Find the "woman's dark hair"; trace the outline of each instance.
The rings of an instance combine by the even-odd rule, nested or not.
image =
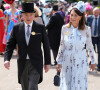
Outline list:
[[[1,8],[3,11],[4,13],[5,9],[4,6],[1,4]]]
[[[70,14],[73,9],[77,15],[82,16],[81,21],[80,19],[78,28],[80,30],[84,30],[85,28],[85,13],[81,13],[77,8],[73,8],[70,12]],[[71,22],[70,21],[68,27],[72,26],[71,25]]]

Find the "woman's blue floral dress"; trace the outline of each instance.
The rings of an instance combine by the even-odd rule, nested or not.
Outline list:
[[[77,28],[74,28],[72,25],[69,29],[65,24],[62,28],[61,37],[61,41],[58,54],[57,59],[58,64],[61,64],[62,66],[62,75],[60,87],[60,90],[88,90],[88,62],[85,46],[86,43],[86,47],[88,51],[89,55],[91,59],[92,64],[96,63],[94,62],[95,58],[95,54],[91,40],[91,32],[90,28],[86,26],[85,30],[78,30],[78,26]]]
[[[12,30],[15,23],[18,23],[18,15],[22,14],[20,12],[20,10],[17,10],[15,14],[13,16],[10,9],[7,10],[5,10],[4,13],[5,14],[9,16],[9,22],[7,32],[7,42],[9,40],[10,34]]]

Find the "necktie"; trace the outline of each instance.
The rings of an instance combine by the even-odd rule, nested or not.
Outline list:
[[[97,33],[97,18],[95,18],[95,24],[94,31],[94,35],[98,34]]]
[[[27,31],[27,37],[29,38],[30,33],[29,29],[30,25],[28,25],[27,28],[28,28]]]

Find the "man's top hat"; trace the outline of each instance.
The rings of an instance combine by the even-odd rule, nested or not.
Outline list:
[[[53,8],[54,11],[58,11],[58,5],[54,5]]]
[[[22,9],[21,13],[35,13],[34,7],[34,3],[30,2],[23,2],[22,5]]]
[[[4,0],[6,3],[11,4],[16,0]]]

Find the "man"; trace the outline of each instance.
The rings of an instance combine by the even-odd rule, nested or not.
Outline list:
[[[21,11],[24,21],[14,26],[9,40],[6,47],[4,59],[5,62],[4,63],[5,68],[9,69],[10,67],[10,61],[12,54],[13,51],[17,43],[18,47],[18,80],[22,87],[22,90],[38,90],[38,83],[42,82],[42,81],[43,75],[42,77],[43,71],[43,58],[41,48],[41,42],[43,43],[44,55],[45,60],[44,61],[44,66],[45,72],[48,72],[50,67],[51,62],[50,57],[50,53],[49,44],[45,28],[44,26],[39,24],[34,21],[33,22],[34,16],[34,12],[35,14],[33,3],[24,3],[26,2],[22,3],[22,11]]]
[[[50,44],[50,46],[53,52],[54,58],[55,62],[54,60],[54,65],[56,65],[57,64],[56,59],[59,47],[60,43],[61,31],[62,26],[64,23],[64,19],[58,12],[58,5],[54,5],[53,8],[53,14],[50,19],[49,23],[47,24],[46,28],[48,31],[48,36]]]
[[[99,12],[100,14],[99,9],[100,8],[96,7],[93,9],[93,15],[89,15],[86,20],[86,24],[91,27],[92,41],[94,48],[95,50],[95,43],[97,45],[98,55],[98,63],[97,68],[98,66],[97,70],[100,71],[100,19]]]

